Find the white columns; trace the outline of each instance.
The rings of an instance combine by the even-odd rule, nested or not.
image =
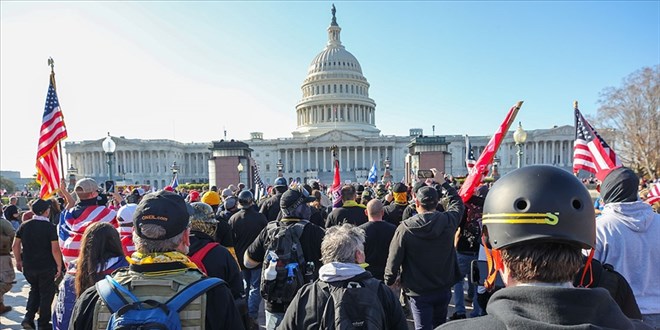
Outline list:
[[[342,166],[341,151],[341,147],[339,147],[338,150],[339,167],[339,169],[340,173],[341,172],[343,167]]]
[[[350,150],[348,146],[346,148],[346,170],[350,170],[351,169],[350,162]]]
[[[292,149],[292,163],[291,161],[292,165],[292,172],[296,172],[296,160],[295,149]]]
[[[315,149],[315,162],[314,169],[318,172],[320,168],[319,166],[318,151],[318,147],[313,148]]]
[[[551,141],[552,144],[551,149],[552,160],[551,164],[553,164],[554,165],[556,161],[555,152],[555,141]]]
[[[326,154],[327,152],[326,153],[326,149],[324,146],[322,154],[323,156],[323,161],[322,168],[324,172],[327,170]]]
[[[354,148],[354,169],[357,169],[358,167],[358,148],[356,145]]]
[[[288,159],[288,151],[285,147],[284,152],[284,160],[285,164],[283,172],[289,172],[288,169],[290,165]]]
[[[365,149],[366,148],[362,147],[362,162],[363,166],[361,167],[365,168],[369,168],[365,162]]]
[[[307,148],[306,147],[307,151],[307,170],[310,170],[311,169],[310,158],[311,149]]]

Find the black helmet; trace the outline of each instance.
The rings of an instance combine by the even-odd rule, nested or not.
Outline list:
[[[517,244],[532,241],[546,241],[571,243],[582,248],[593,248],[596,240],[594,210],[588,190],[577,178],[570,173],[557,167],[542,165],[522,167],[501,178],[495,183],[485,199],[483,214],[483,233],[492,249],[498,249]]]
[[[283,177],[278,177],[274,182],[274,186],[277,187],[285,187],[289,184],[287,184],[287,180]]]
[[[239,204],[243,205],[247,205],[252,203],[254,199],[254,197],[252,193],[248,190],[242,190],[238,195],[238,200]]]

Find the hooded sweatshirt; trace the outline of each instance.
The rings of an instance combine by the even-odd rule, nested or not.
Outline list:
[[[456,283],[461,277],[458,267],[454,245],[454,236],[465,207],[455,189],[446,183],[442,185],[449,193],[449,200],[446,212],[439,212],[435,211],[416,215],[402,222],[396,231],[389,248],[389,253],[384,277],[386,284],[390,285],[394,283],[401,267],[401,282],[403,287],[409,295],[416,296],[448,289]]]
[[[600,216],[596,221],[596,245],[594,258],[610,265],[627,279],[632,289],[642,314],[660,314],[660,287],[657,283],[657,277],[660,272],[660,224],[660,214],[654,213],[651,206],[641,201],[633,202],[611,203],[606,204]]]
[[[601,288],[588,289],[545,286],[517,286],[500,290],[494,293],[488,303],[486,316],[449,322],[442,325],[440,329],[573,329],[651,329],[639,321],[630,321],[622,312],[606,290]]]
[[[331,262],[319,268],[319,279],[302,287],[291,302],[281,323],[278,328],[284,330],[317,329],[321,327],[326,306],[330,297],[328,284],[324,286],[324,282],[334,285],[341,285],[337,282],[352,281],[360,282],[369,287],[377,287],[378,300],[384,309],[386,329],[397,330],[408,330],[407,322],[397,297],[380,281],[374,278],[358,264],[350,263]]]

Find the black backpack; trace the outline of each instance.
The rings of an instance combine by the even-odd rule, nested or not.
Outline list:
[[[300,242],[300,238],[305,226],[310,221],[304,220],[300,220],[292,224],[287,224],[280,221],[270,222],[267,227],[269,245],[267,246],[264,258],[260,290],[263,298],[270,303],[287,304],[291,302],[296,293],[303,285],[309,281],[306,275],[306,271],[307,267]],[[277,273],[273,274],[273,269]]]
[[[388,328],[384,309],[378,295],[381,284],[379,280],[370,280],[356,281],[344,281],[328,283],[321,281],[316,282],[319,287],[321,292],[329,293],[320,322],[319,329],[336,330],[360,329],[367,330],[379,330]]]

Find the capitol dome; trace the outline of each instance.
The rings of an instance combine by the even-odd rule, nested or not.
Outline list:
[[[294,137],[307,137],[321,135],[333,130],[339,130],[361,136],[377,136],[380,132],[375,125],[375,103],[369,96],[369,84],[364,76],[359,62],[342,44],[340,38],[341,29],[337,23],[333,4],[332,21],[328,29],[328,41],[325,48],[310,62],[307,76],[301,87],[303,98],[296,106],[297,118],[297,128],[293,133]]]

